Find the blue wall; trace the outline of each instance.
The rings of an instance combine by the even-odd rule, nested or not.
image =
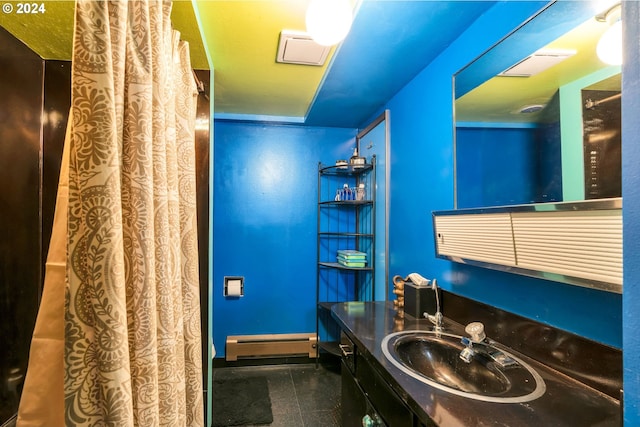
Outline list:
[[[468,208],[558,201],[562,201],[562,165],[559,122],[537,127],[525,124],[501,123],[477,124],[456,124],[456,158],[457,208]]]
[[[452,75],[495,43],[509,31],[539,9],[541,4],[532,2],[508,2],[497,4],[479,19],[420,74],[385,105],[391,112],[391,185],[390,240],[390,275],[404,275],[416,270],[426,277],[437,277],[444,288],[469,297],[552,325],[616,347],[622,347],[622,297],[619,295],[458,264],[435,258],[431,214],[433,210],[453,209],[453,158]],[[412,209],[406,209],[403,201],[410,201]]]
[[[213,218],[213,328],[217,357],[224,357],[226,335],[315,332],[316,278],[317,176],[318,161],[332,165],[337,159],[350,157],[355,146],[356,129],[266,125],[217,121],[214,126],[215,154]],[[245,297],[223,298],[223,276],[243,276],[245,280]]]
[[[464,208],[532,203],[536,200],[537,163],[530,161],[538,157],[535,136],[536,128],[495,128],[461,128],[456,131],[457,181],[457,208]]]
[[[623,2],[623,17],[626,45],[624,52],[625,63],[623,67],[622,132],[622,143],[623,223],[624,282],[623,305],[623,336],[624,350],[623,355],[624,377],[624,414],[625,426],[640,426],[640,331],[640,220],[640,167],[640,122],[638,118],[640,111],[640,28],[640,3],[633,1]],[[636,23],[630,26],[626,23]]]

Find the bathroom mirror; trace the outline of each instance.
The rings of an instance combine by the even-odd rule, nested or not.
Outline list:
[[[603,33],[611,26],[603,13],[612,10],[613,3],[605,4],[601,1],[557,1],[549,4],[494,46],[454,75],[455,141],[455,209],[621,197],[620,118],[621,66],[604,64],[596,55],[596,46]]]

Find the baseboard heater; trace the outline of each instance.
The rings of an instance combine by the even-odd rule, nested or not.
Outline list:
[[[308,356],[310,358],[315,358],[317,353],[317,339],[315,333],[302,333],[298,334],[275,334],[257,335],[227,336],[226,345],[226,361],[237,361],[239,357],[255,358],[260,357],[297,356]]]

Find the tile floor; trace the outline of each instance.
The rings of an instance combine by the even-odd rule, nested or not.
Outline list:
[[[341,384],[339,363],[319,364],[316,370],[316,364],[292,364],[263,366],[219,367],[213,369],[214,380],[223,378],[262,375],[267,378],[272,407],[273,421],[270,427],[340,427],[340,398]]]

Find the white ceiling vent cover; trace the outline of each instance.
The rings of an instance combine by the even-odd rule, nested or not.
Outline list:
[[[575,50],[546,49],[542,49],[512,66],[498,75],[503,76],[529,77],[539,73],[555,65],[576,54]]]
[[[331,48],[317,44],[312,40],[311,36],[304,32],[287,30],[283,30],[280,35],[280,40],[277,55],[277,62],[282,63],[319,66],[323,66]]]

